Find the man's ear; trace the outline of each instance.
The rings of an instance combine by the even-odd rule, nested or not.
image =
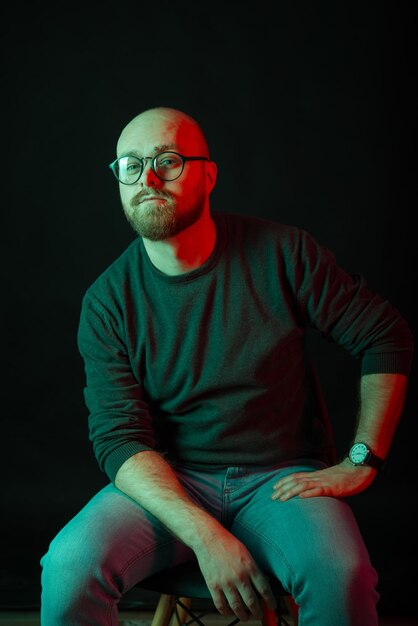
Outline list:
[[[217,175],[217,166],[215,162],[214,161],[210,161],[205,164],[206,172],[206,184],[207,192],[210,193],[213,189],[216,183]]]

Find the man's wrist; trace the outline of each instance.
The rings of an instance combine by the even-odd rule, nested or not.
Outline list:
[[[351,447],[348,453],[347,458],[353,466],[360,467],[368,466],[380,472],[384,465],[385,461],[374,453],[370,446],[363,441],[356,441]]]

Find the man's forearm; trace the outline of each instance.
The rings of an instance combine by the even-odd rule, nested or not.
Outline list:
[[[355,436],[355,440],[367,443],[376,455],[382,458],[386,458],[403,409],[407,385],[407,376],[400,374],[383,374],[371,374],[362,376],[360,384],[360,405],[358,422]]]
[[[362,376],[360,387],[361,398],[359,416],[355,440],[367,443],[375,454],[384,459],[387,455],[403,408],[407,383],[407,377],[399,374],[371,374]],[[354,466],[345,458],[342,462],[327,468],[311,472],[297,472],[286,476],[278,481],[273,487],[272,499],[285,501],[296,496],[306,498],[322,496],[343,497],[354,495],[363,491],[370,485],[377,471],[367,466]]]
[[[207,547],[219,532],[226,532],[222,525],[189,498],[168,462],[159,454],[154,451],[144,451],[137,454],[127,460],[121,467],[116,475],[115,482],[116,487],[136,501],[163,523],[176,537],[195,551],[203,545]]]

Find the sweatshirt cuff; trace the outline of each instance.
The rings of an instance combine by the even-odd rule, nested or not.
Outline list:
[[[400,352],[386,353],[377,353],[367,354],[363,357],[361,369],[361,374],[364,375],[378,373],[388,373],[409,375],[412,365],[413,351],[398,351]]]
[[[104,470],[112,482],[114,483],[115,478],[118,471],[125,461],[139,452],[153,449],[148,446],[135,442],[128,442],[123,444],[111,452],[107,457],[104,463]]]

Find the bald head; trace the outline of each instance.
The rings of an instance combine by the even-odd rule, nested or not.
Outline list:
[[[207,142],[200,126],[196,120],[189,115],[177,109],[168,107],[157,107],[147,110],[134,117],[123,129],[117,143],[117,157],[134,150],[138,152],[138,148],[142,145],[144,152],[142,156],[147,156],[146,152],[171,149],[184,154],[197,154],[210,157]]]

